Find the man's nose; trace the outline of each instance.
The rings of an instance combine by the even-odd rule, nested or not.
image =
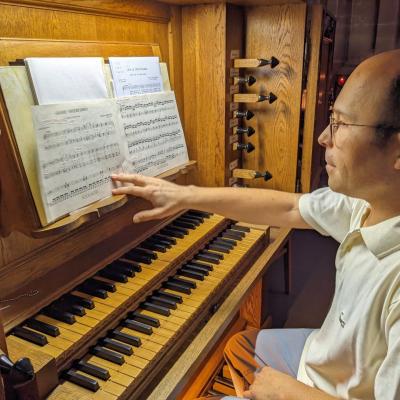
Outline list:
[[[328,147],[332,146],[332,141],[330,128],[329,124],[320,135],[318,138],[318,143],[323,147]]]

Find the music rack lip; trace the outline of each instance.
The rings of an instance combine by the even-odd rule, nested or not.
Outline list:
[[[116,196],[111,196],[93,203],[81,209],[71,213],[67,216],[42,228],[31,231],[34,238],[42,238],[70,232],[78,228],[87,223],[92,222],[97,220],[106,214],[122,206],[128,202],[128,195],[118,195]],[[157,176],[159,178],[171,181],[177,179],[179,175],[184,175],[195,168],[197,163],[196,161],[191,160],[186,163],[171,169]]]

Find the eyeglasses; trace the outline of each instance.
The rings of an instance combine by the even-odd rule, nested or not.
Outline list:
[[[332,112],[329,117],[329,121],[330,133],[332,143],[333,143],[335,136],[335,135],[338,130],[340,126],[345,126],[343,127],[350,126],[363,127],[367,127],[375,129],[380,129],[380,130],[385,132],[384,136],[382,137],[387,137],[391,135],[400,131],[400,127],[396,127],[391,125],[382,124],[373,126],[371,125],[361,124],[357,124],[345,123],[341,121],[336,121],[333,116]]]
[[[378,126],[374,126],[362,124],[357,124],[345,123],[341,121],[336,121],[334,118],[332,112],[329,117],[329,123],[330,129],[331,141],[333,142],[336,133],[340,126],[344,126],[344,127],[348,126],[367,127],[376,129],[380,127]]]

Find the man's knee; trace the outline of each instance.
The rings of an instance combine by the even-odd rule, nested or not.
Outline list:
[[[242,359],[250,356],[251,358],[254,356],[255,346],[256,341],[259,330],[254,328],[248,330],[242,331],[232,336],[228,341],[224,349],[224,356],[228,363],[230,362],[232,366],[235,364],[234,360],[238,358]]]

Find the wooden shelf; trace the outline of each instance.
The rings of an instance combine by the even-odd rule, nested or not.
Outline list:
[[[36,238],[42,238],[70,232],[90,222],[97,220],[110,212],[117,209],[127,203],[129,197],[125,195],[119,195],[117,196],[113,196],[100,200],[72,213],[68,216],[61,219],[42,228],[38,229],[32,231],[32,236]],[[157,176],[157,177],[171,181],[176,180],[180,175],[184,175],[195,168],[196,164],[196,161],[189,161],[189,162],[169,170],[164,173]]]

